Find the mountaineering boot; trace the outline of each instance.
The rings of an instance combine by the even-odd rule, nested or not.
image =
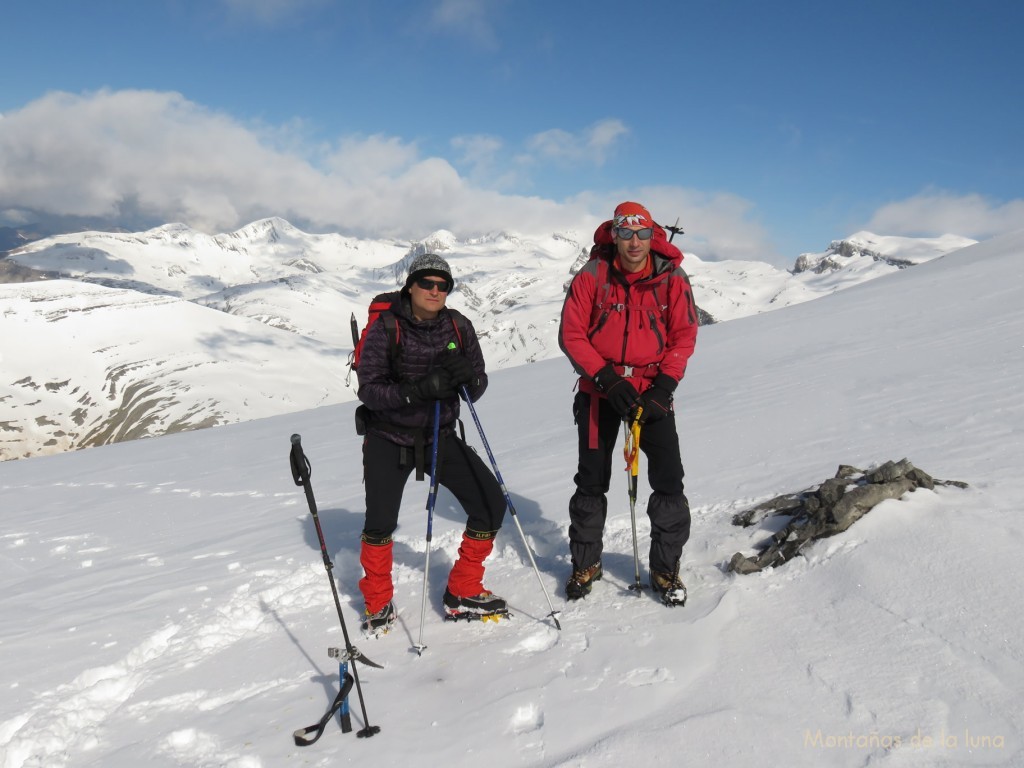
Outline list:
[[[601,579],[603,575],[602,565],[599,561],[585,569],[574,569],[565,587],[566,595],[569,600],[577,600],[582,598],[589,594],[592,588],[593,582]]]
[[[679,568],[678,563],[673,573],[651,571],[651,586],[654,591],[659,594],[662,603],[668,606],[685,606],[687,595],[686,588],[679,576]]]
[[[476,595],[467,597],[460,597],[453,594],[450,590],[446,589],[443,599],[447,616],[451,618],[461,618],[463,614],[491,615],[507,613],[507,604],[504,599],[486,590]]]
[[[397,615],[393,601],[389,601],[379,612],[372,613],[366,608],[361,626],[364,637],[368,638],[378,638],[388,633],[394,624],[396,620]]]
[[[482,563],[492,551],[496,532],[488,532],[484,533],[473,531],[467,528],[463,534],[462,541],[458,550],[458,556],[449,574],[447,585],[449,591],[455,596],[473,596],[484,592],[483,581],[485,569]]]
[[[458,557],[451,570],[443,599],[446,618],[451,620],[466,619],[478,619],[508,615],[506,601],[485,589],[482,582],[484,574],[483,562],[492,550],[496,532],[478,532],[467,528],[458,551]]]

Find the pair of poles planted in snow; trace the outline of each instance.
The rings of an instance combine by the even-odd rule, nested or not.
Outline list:
[[[535,573],[550,610],[549,614],[557,630],[561,629],[557,615],[535,561],[533,553],[519,520],[518,516],[475,408],[466,386],[462,385],[458,390],[469,409],[499,485],[503,494],[505,502],[520,535],[532,567]],[[419,635],[415,649],[420,656],[427,647],[423,641],[431,543],[433,513],[436,502],[438,485],[438,456],[440,405],[439,399],[435,404],[430,486],[427,502],[426,562],[424,570]],[[454,342],[449,345],[449,351],[456,351]]]

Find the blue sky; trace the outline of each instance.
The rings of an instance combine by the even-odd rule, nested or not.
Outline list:
[[[1019,94],[1024,68],[1016,51],[1024,4],[1009,0],[888,2],[564,2],[440,0],[371,3],[340,0],[173,0],[72,2],[8,0],[0,13],[5,31],[0,67],[0,224],[44,213],[115,219],[132,228],[178,220],[208,231],[226,231],[265,215],[280,215],[309,230],[417,239],[443,227],[465,237],[501,229],[528,234],[573,229],[586,232],[623,199],[640,199],[663,224],[681,220],[683,248],[708,258],[753,258],[789,266],[799,253],[825,250],[829,241],[858,231],[927,236],[950,232],[980,239],[1024,226],[1024,103]]]

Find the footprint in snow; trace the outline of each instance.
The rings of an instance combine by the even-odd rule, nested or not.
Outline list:
[[[512,648],[507,650],[506,653],[513,654],[531,654],[540,653],[548,650],[558,643],[558,637],[554,628],[547,628],[542,630],[537,631],[521,640],[517,645]]]
[[[670,672],[664,668],[639,668],[630,671],[622,677],[622,682],[633,687],[641,687],[671,681],[673,678]]]

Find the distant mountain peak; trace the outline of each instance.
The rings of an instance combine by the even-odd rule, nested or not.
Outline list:
[[[849,268],[857,260],[869,260],[900,269],[919,264],[950,252],[977,243],[972,239],[950,234],[932,238],[918,238],[898,236],[882,236],[866,231],[860,231],[844,239],[831,241],[827,250],[821,253],[802,253],[795,262],[793,273],[798,274],[806,272],[821,274]]]
[[[253,222],[233,232],[217,237],[239,239],[255,243],[275,243],[287,238],[301,237],[306,234],[281,217],[267,217]]]
[[[459,241],[455,234],[447,230],[442,229],[434,232],[422,240],[413,244],[411,251],[411,255],[421,255],[425,253],[440,252],[452,250],[458,243]]]

